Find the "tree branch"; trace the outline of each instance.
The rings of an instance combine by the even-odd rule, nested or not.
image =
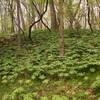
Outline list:
[[[48,7],[48,2],[50,1],[47,0],[46,3],[45,9],[43,13],[41,15],[39,19],[31,24],[29,27],[29,36],[28,36],[31,41],[32,41],[31,35],[31,31],[33,26],[40,21],[42,21],[43,24],[47,27],[43,21],[42,20],[42,19],[44,15],[47,11]],[[40,12],[38,12],[38,9],[37,8],[35,4],[35,6],[36,8],[34,9],[37,9],[37,11],[40,15]],[[34,2],[33,3],[34,5]]]

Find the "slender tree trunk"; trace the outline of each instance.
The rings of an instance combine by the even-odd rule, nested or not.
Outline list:
[[[11,5],[9,5],[10,7],[10,11],[11,23],[11,33],[14,33],[15,32],[14,27],[14,17],[13,4],[13,0],[11,0]]]
[[[55,9],[54,4],[54,0],[50,0],[50,7],[51,19],[51,29],[53,30],[57,30],[58,28],[57,22],[57,18]]]
[[[87,0],[87,4],[88,12],[88,23],[91,30],[93,33],[93,30],[91,22],[91,15],[90,17],[91,11],[89,3],[89,0]]]
[[[38,6],[40,14],[42,14],[42,13],[44,9],[44,4],[42,3],[43,4],[39,3]],[[41,21],[38,23],[37,24],[39,29],[40,29],[44,28],[41,26],[43,26]],[[37,12],[38,18],[39,20],[40,17]]]
[[[21,46],[21,36],[20,32],[21,34],[20,25],[20,0],[16,0],[17,6],[17,17],[18,27],[18,31],[17,29],[18,35],[17,33],[18,37],[18,45],[20,50]]]
[[[59,17],[59,56],[62,57],[64,56],[64,12],[63,5],[64,1],[63,0],[59,0],[59,9],[58,13]]]
[[[1,32],[4,32],[4,28],[3,21],[3,15],[1,13]]]
[[[94,8],[92,4],[91,6],[91,24],[94,29],[95,27],[95,19],[94,12]]]
[[[31,22],[35,22],[35,16],[36,18],[35,14],[35,10],[33,9],[35,9],[33,5],[32,4],[32,0],[30,0],[30,6],[32,18],[31,17]],[[36,25],[34,25],[33,28],[36,29]]]
[[[87,22],[86,13],[84,19],[85,22],[84,25],[85,23],[84,27],[86,30],[87,26]]]
[[[19,3],[19,8],[21,19],[23,31],[24,30],[26,29],[25,26],[25,21],[23,15],[22,9],[20,4]]]
[[[14,27],[14,23],[13,14],[12,12],[11,19],[11,24],[12,22],[11,27],[11,33],[14,33],[15,32]]]

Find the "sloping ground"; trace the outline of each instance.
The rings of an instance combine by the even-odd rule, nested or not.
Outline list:
[[[4,37],[0,37],[0,48],[5,47],[3,46],[8,46],[10,44],[14,41],[16,40],[17,36],[15,33],[14,35],[12,35]]]
[[[94,34],[87,30],[81,30],[79,31],[80,35],[75,31],[66,30],[65,33],[65,56],[63,59],[59,57],[58,46],[59,48],[58,42],[58,38],[57,33],[52,32],[52,33],[49,32],[45,30],[37,30],[32,33],[33,43],[29,44],[31,43],[28,41],[24,41],[20,52],[19,52],[17,48],[18,48],[17,44],[12,44],[4,48],[1,48],[0,55],[0,94],[2,98],[10,98],[10,100],[33,100],[33,98],[36,100],[40,100],[40,98],[43,97],[41,100],[48,100],[47,98],[55,100],[65,100],[65,98],[74,98],[71,100],[97,100],[100,96],[100,74],[99,76],[100,70],[100,36],[99,31],[95,31]],[[61,84],[57,81],[60,80]],[[66,96],[67,97],[62,97],[62,96]]]

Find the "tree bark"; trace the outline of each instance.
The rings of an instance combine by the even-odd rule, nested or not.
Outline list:
[[[21,9],[21,4],[19,4],[19,8],[21,19],[23,31],[24,30],[26,29],[25,26],[25,21],[23,16],[22,7]]]
[[[87,4],[88,12],[88,24],[92,32],[93,32],[93,30],[91,22],[91,15],[90,17],[91,11],[89,3],[89,0],[87,0]]]
[[[50,0],[50,7],[51,19],[51,29],[54,30],[58,30],[57,18],[55,9],[54,4],[54,0]]]
[[[18,37],[17,36],[18,39],[18,45],[20,50],[21,46],[21,36],[20,32],[21,34],[20,23],[20,0],[16,0],[17,8],[17,21],[18,25],[17,23],[18,27],[18,31],[17,29]]]
[[[62,57],[64,56],[64,12],[63,5],[64,1],[63,0],[59,0],[59,9],[58,13],[59,17],[59,56]]]

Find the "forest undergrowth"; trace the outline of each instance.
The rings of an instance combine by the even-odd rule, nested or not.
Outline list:
[[[89,30],[84,30],[80,29],[82,30],[65,30],[65,55],[63,58],[59,57],[59,53],[58,36],[57,32],[49,32],[46,30],[36,30],[32,32],[32,40],[34,41],[30,42],[27,38],[27,40],[23,40],[21,46],[20,51],[19,49],[16,40],[15,42],[11,42],[11,41],[0,48],[0,100],[71,100],[99,100],[100,98],[100,31],[95,30],[93,33]]]

